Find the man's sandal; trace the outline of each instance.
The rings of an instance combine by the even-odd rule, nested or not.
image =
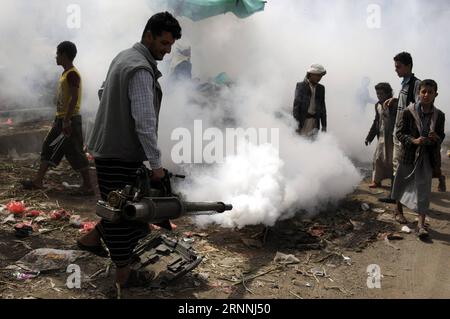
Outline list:
[[[425,239],[429,237],[429,232],[423,227],[418,227],[416,230],[416,235],[421,239]]]
[[[403,224],[408,224],[408,221],[403,214],[399,213],[395,213],[394,216],[395,220],[399,223],[405,225]]]

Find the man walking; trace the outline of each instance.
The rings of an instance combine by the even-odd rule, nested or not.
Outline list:
[[[95,124],[88,146],[95,159],[99,187],[102,199],[106,199],[109,193],[134,183],[136,179],[136,172],[142,165],[148,159],[152,170],[152,181],[160,181],[164,176],[160,151],[157,144],[158,125],[162,94],[158,80],[161,76],[156,61],[160,61],[170,52],[175,41],[181,38],[181,28],[177,20],[168,11],[152,16],[145,27],[141,40],[131,48],[119,53],[111,63],[105,83]],[[139,241],[149,233],[149,225],[124,221],[112,223],[102,219],[94,230],[79,239],[78,246],[82,249],[87,250],[99,255],[106,255],[100,241],[101,237],[108,248],[112,261],[117,265],[116,278],[116,285],[123,287],[139,286],[148,284],[148,278],[130,269],[134,249]]]

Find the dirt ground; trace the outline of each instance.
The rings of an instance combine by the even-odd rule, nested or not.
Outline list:
[[[196,228],[189,217],[174,221],[178,227],[168,235],[193,243],[194,249],[204,257],[203,262],[193,271],[164,289],[134,289],[122,291],[121,298],[168,298],[191,299],[217,298],[248,299],[257,298],[272,299],[357,298],[450,298],[450,194],[437,192],[437,181],[433,181],[433,189],[431,211],[428,221],[431,228],[431,240],[425,242],[418,240],[414,234],[399,233],[401,228],[391,217],[394,206],[379,203],[376,198],[388,195],[388,184],[380,189],[372,190],[367,187],[370,179],[366,178],[357,189],[340,203],[311,220],[298,217],[279,223],[273,227],[254,226],[241,229],[224,229],[213,226],[203,229]],[[4,210],[0,215],[0,298],[114,298],[118,296],[112,286],[114,269],[109,260],[90,255],[77,260],[83,274],[81,289],[70,289],[65,285],[69,275],[64,268],[57,272],[42,273],[35,278],[24,280],[13,278],[11,270],[6,268],[36,248],[76,249],[75,241],[80,235],[80,230],[69,225],[67,220],[48,220],[37,223],[43,233],[35,230],[30,237],[20,238],[15,237],[14,224],[20,221],[2,223],[10,214]],[[0,204],[6,205],[12,200],[23,200],[28,207],[36,208],[48,213],[56,209],[62,209],[92,221],[98,220],[94,212],[96,197],[77,198],[68,195],[61,182],[79,183],[78,176],[70,170],[66,163],[48,175],[46,191],[25,192],[17,184],[20,179],[33,175],[37,168],[38,159],[36,154],[18,155],[14,154],[0,158]],[[369,289],[367,284],[368,276],[367,269],[368,265],[379,265],[381,273],[381,287]],[[277,252],[297,257],[290,264],[274,260]],[[443,173],[450,177],[450,159],[446,155],[443,159]],[[414,230],[416,215],[407,211],[406,216],[410,222],[409,227]],[[369,203],[370,209],[364,210],[361,203]],[[370,170],[370,163],[363,168],[366,172]],[[450,149],[448,141],[444,150]]]

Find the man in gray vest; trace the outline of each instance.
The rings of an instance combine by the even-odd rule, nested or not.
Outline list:
[[[94,127],[89,140],[88,147],[95,159],[99,188],[102,199],[105,200],[110,192],[134,183],[136,179],[136,172],[142,165],[144,161],[149,161],[152,171],[152,181],[157,182],[165,176],[161,161],[161,153],[157,144],[158,121],[162,96],[162,92],[158,80],[161,76],[156,61],[160,61],[170,52],[175,41],[181,38],[181,28],[177,20],[168,11],[152,16],[145,27],[141,41],[132,47],[118,54],[111,63],[104,85]],[[106,257],[107,253],[101,244],[101,237],[108,248],[111,259],[116,265],[116,285],[123,287],[141,286],[148,283],[148,279],[140,273],[130,270],[130,264],[133,258],[133,251],[139,241],[149,233],[149,225],[124,221],[112,223],[102,219],[94,230],[77,241],[79,248]]]

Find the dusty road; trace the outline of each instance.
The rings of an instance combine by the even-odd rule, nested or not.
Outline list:
[[[386,241],[385,236],[398,232],[402,228],[390,217],[394,206],[380,203],[376,199],[387,195],[388,187],[371,191],[368,187],[370,180],[366,178],[357,189],[337,206],[311,220],[297,218],[281,223],[269,229],[259,226],[247,227],[241,230],[215,228],[197,229],[188,218],[176,220],[178,227],[171,235],[181,239],[189,237],[194,248],[205,257],[199,267],[168,288],[155,290],[135,289],[124,292],[122,298],[231,298],[235,299],[252,298],[281,298],[285,299],[316,298],[450,298],[450,194],[437,192],[437,180],[433,184],[432,211],[428,219],[431,229],[431,241],[425,242],[419,241],[414,234],[401,234],[402,239]],[[12,223],[1,223],[8,215],[3,213],[0,217],[0,298],[111,298],[115,296],[112,289],[113,272],[102,272],[109,264],[108,260],[90,256],[77,261],[83,271],[83,283],[81,289],[68,289],[66,285],[67,274],[64,269],[56,272],[41,274],[36,278],[23,281],[13,278],[7,267],[35,248],[75,249],[75,240],[80,234],[79,230],[69,226],[63,221],[49,221],[42,226],[55,231],[22,239],[15,237]],[[5,204],[12,199],[24,199],[29,206],[38,206],[47,211],[60,207],[91,220],[97,219],[94,213],[95,198],[79,199],[66,196],[61,189],[61,181],[77,182],[77,176],[64,167],[49,174],[49,191],[28,193],[15,186],[18,180],[33,173],[36,168],[36,159],[11,159],[3,156],[0,167],[0,204]],[[378,265],[380,269],[380,288],[369,288],[367,284],[367,269],[368,265]],[[273,260],[277,252],[294,255],[299,261],[284,266]],[[446,176],[450,177],[450,158],[444,156],[443,161],[443,171]],[[414,229],[416,216],[407,211],[406,216],[410,223],[409,228]],[[364,212],[361,207],[362,202],[368,203],[372,209]]]
[[[437,193],[437,180],[434,180],[432,197],[431,211],[427,221],[431,228],[430,232],[431,240],[427,242],[420,241],[413,235],[407,235],[404,240],[394,242],[399,250],[389,247],[383,242],[377,242],[365,250],[363,254],[355,256],[355,262],[362,265],[372,263],[380,265],[382,274],[386,274],[382,280],[382,288],[369,290],[366,295],[362,293],[361,297],[388,298],[450,298],[450,193]],[[373,201],[373,196],[368,196],[363,193],[369,190],[364,182],[359,188],[358,193],[352,196],[364,200]],[[450,181],[450,158],[444,156],[442,161],[443,167],[443,172],[447,177],[447,186]],[[405,214],[410,223],[409,227],[414,228],[416,216],[412,214]],[[389,209],[394,209],[393,205],[389,205]],[[450,149],[447,145],[444,150]]]

